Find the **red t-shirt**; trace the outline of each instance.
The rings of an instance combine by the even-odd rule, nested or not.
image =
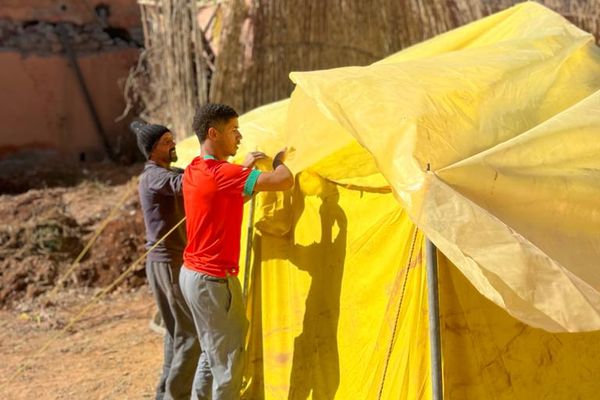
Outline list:
[[[252,194],[259,172],[234,164],[217,160],[209,156],[200,156],[195,158],[185,170],[183,180],[183,192],[186,221],[187,237],[188,241],[184,251],[184,264],[187,268],[216,277],[237,276],[239,269],[240,237],[243,212],[243,196]]]

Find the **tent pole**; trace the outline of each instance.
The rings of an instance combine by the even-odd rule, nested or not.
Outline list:
[[[442,400],[443,396],[441,358],[440,329],[439,318],[439,299],[438,286],[437,263],[437,250],[434,244],[428,239],[426,239],[426,263],[428,290],[429,329],[430,341],[431,363],[432,395],[432,400]]]
[[[253,224],[254,216],[255,200],[255,196],[252,196],[249,207],[249,211],[247,231],[246,251],[245,262],[244,274],[243,289],[243,299],[245,305],[247,300],[250,271],[251,258],[253,239]]]

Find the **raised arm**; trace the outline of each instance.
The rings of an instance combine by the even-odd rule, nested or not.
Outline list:
[[[294,178],[292,173],[283,162],[285,161],[286,153],[286,148],[275,155],[273,162],[273,171],[264,172],[259,175],[254,188],[254,192],[265,191],[282,191],[290,189],[294,183]]]

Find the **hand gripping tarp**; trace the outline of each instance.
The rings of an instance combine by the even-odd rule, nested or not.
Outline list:
[[[291,98],[242,115],[239,125],[244,137],[237,160],[253,149],[272,154],[285,145],[293,148],[287,164],[299,174],[293,192],[257,195],[251,283],[248,310],[251,326],[248,345],[245,399],[430,399],[426,287],[422,245],[424,233],[440,248],[440,291],[444,393],[449,399],[593,398],[600,390],[600,382],[594,375],[600,368],[600,333],[554,333],[550,332],[598,330],[598,294],[599,218],[594,206],[598,200],[600,109],[600,59],[592,37],[569,24],[560,16],[534,3],[525,3],[405,50],[371,66],[291,74],[297,85]],[[183,165],[199,152],[193,137],[178,147]]]

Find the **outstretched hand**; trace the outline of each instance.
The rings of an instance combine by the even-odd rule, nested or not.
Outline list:
[[[254,167],[257,161],[267,158],[266,154],[262,152],[257,151],[253,151],[253,152],[248,153],[242,165],[243,166],[247,168],[251,168]]]

